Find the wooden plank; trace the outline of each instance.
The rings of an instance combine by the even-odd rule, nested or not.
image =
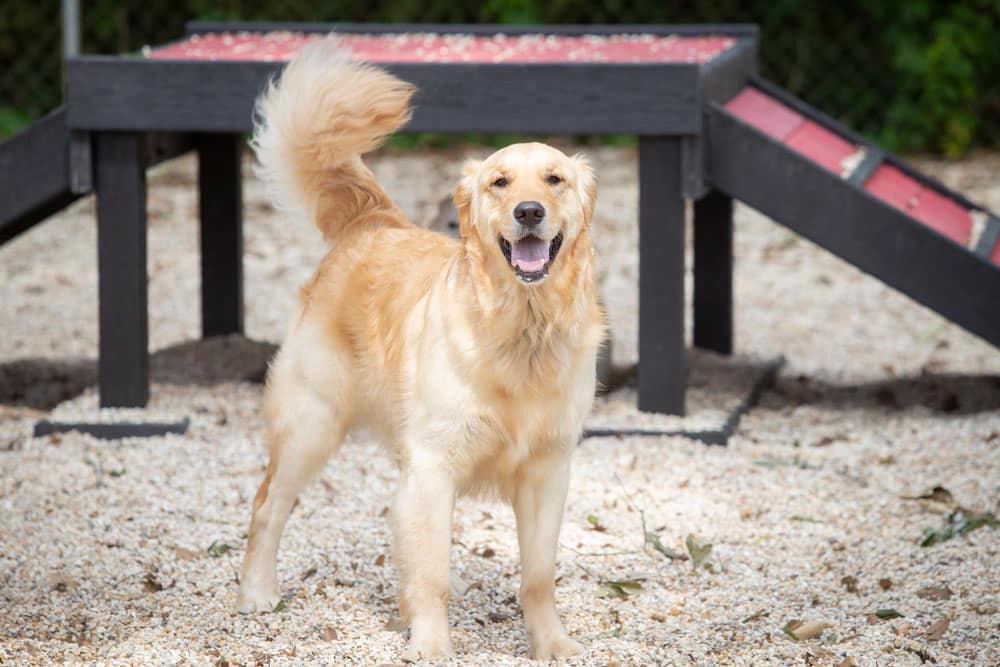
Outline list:
[[[749,205],[991,343],[1000,346],[1000,311],[996,307],[996,295],[1000,293],[1000,270],[878,198],[840,178],[713,104],[707,114],[708,174],[711,185]]]
[[[414,117],[404,131],[456,132],[579,133],[697,134],[701,125],[698,98],[699,66],[694,64],[540,64],[405,63],[387,66],[390,71],[418,86]],[[207,132],[239,132],[251,130],[253,102],[267,80],[279,71],[282,63],[171,61],[85,55],[67,62],[68,124],[74,129],[153,130]]]
[[[142,134],[102,132],[95,135],[99,284],[99,366],[100,402],[102,407],[142,407],[149,398],[147,283],[145,146]]]
[[[75,200],[78,196],[71,191],[69,160],[70,132],[66,126],[66,109],[60,108],[0,144],[0,244],[4,243]]]
[[[336,32],[381,34],[416,33],[487,35],[503,34],[510,35],[545,34],[575,36],[586,35],[649,34],[654,35],[721,35],[742,36],[756,38],[759,32],[756,24],[585,24],[531,25],[494,24],[374,23],[256,22],[194,21],[186,23],[187,35],[223,32],[265,32],[282,31],[316,33]]]
[[[639,409],[646,411],[683,415],[685,410],[684,391],[686,376],[684,353],[685,206],[682,194],[681,155],[681,141],[679,137],[639,136],[639,227],[640,231],[639,302]]]
[[[733,206],[731,198],[718,191],[710,191],[706,196],[694,204],[693,247],[693,342],[695,346],[724,354],[731,354],[733,350]]]
[[[238,134],[209,134],[200,136],[198,146],[199,166],[201,288],[202,336],[206,337],[244,332],[243,288],[242,186],[241,167],[242,136]]]

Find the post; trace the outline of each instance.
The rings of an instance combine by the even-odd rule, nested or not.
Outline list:
[[[244,332],[242,249],[242,185],[240,164],[242,141],[241,134],[202,134],[198,141],[200,216],[202,337]]]
[[[732,199],[718,191],[713,190],[694,204],[693,335],[693,343],[697,347],[728,355],[733,352],[733,236]]]
[[[640,410],[679,415],[684,414],[684,394],[686,379],[684,355],[685,204],[682,194],[681,161],[681,141],[679,137],[655,136],[640,136],[639,143],[639,240],[640,255],[639,278],[639,406]]]
[[[149,372],[147,303],[146,186],[144,157],[145,143],[142,133],[100,132],[95,135],[99,287],[99,367],[100,401],[102,407],[142,407],[149,399]]]

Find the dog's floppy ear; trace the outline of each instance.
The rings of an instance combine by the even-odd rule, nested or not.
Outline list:
[[[590,164],[589,160],[582,154],[575,154],[572,159],[577,175],[577,188],[584,214],[584,224],[589,225],[592,217],[596,201],[597,189],[597,181]]]
[[[476,178],[480,165],[479,161],[469,160],[462,166],[462,174],[453,196],[453,202],[457,212],[461,238],[467,238],[471,232],[472,221],[470,216],[472,195],[476,185]]]

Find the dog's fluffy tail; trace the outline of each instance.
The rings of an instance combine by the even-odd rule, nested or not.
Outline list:
[[[285,67],[278,81],[272,81],[256,102],[253,145],[259,162],[258,173],[269,185],[272,198],[279,207],[302,210],[311,217],[326,239],[332,242],[350,222],[366,216],[377,220],[379,212],[399,212],[358,156],[379,147],[386,137],[404,125],[411,117],[410,100],[415,91],[413,86],[374,66],[352,61],[334,38],[327,38],[318,43],[308,46]]]

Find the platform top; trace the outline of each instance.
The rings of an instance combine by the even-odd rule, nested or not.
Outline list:
[[[638,34],[573,36],[537,34],[523,35],[476,35],[419,33],[372,34],[341,33],[338,39],[358,59],[382,63],[655,63],[700,64],[708,62],[737,43],[737,37],[723,35],[660,35]],[[196,34],[174,43],[144,51],[147,57],[159,59],[210,61],[287,61],[308,43],[325,38],[322,34],[283,31],[269,32],[225,32]]]

